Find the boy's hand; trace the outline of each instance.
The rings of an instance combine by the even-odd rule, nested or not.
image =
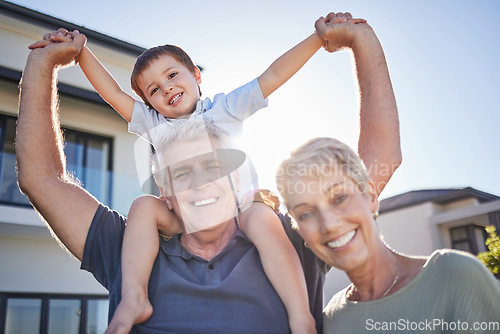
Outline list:
[[[48,60],[57,66],[62,66],[70,64],[73,62],[77,62],[77,58],[86,42],[86,36],[78,32],[77,30],[70,32],[63,28],[58,29],[60,30],[50,32],[44,35],[42,39],[28,46],[29,49],[39,57],[42,57]]]
[[[59,28],[57,31],[53,31],[45,34],[42,39],[27,47],[32,50],[38,48],[42,48],[50,44],[61,42],[72,42],[75,36],[79,34],[78,30],[71,32],[63,28]]]
[[[324,48],[329,52],[334,52],[346,48],[350,48],[360,26],[367,26],[362,24],[367,22],[366,20],[357,18],[353,19],[351,14],[347,12],[343,13],[339,13],[329,13],[326,18],[320,17],[315,23],[316,32],[325,42]]]

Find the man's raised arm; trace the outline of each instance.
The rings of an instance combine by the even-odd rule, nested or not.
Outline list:
[[[354,55],[360,94],[360,136],[358,144],[358,152],[366,167],[379,195],[402,161],[400,142],[398,112],[386,61],[382,47],[372,28],[368,24],[362,23],[356,24],[349,13],[341,14],[330,13],[326,18],[320,18],[316,23],[317,32],[326,42],[326,49],[331,52],[350,47]],[[329,24],[339,15],[346,15],[348,22],[340,24]]]
[[[50,44],[43,48],[39,48],[30,52],[23,74],[20,86],[20,94],[19,111],[16,135],[16,149],[18,180],[20,188],[28,197],[35,208],[45,219],[53,231],[70,252],[81,260],[89,227],[99,202],[80,187],[71,181],[65,171],[65,158],[63,150],[63,141],[59,123],[58,100],[56,88],[57,71],[59,67],[70,63],[80,51],[85,42],[85,37],[81,35],[76,35],[71,42]]]

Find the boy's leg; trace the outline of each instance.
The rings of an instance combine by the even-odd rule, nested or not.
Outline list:
[[[174,213],[170,211],[162,200],[153,196],[146,195],[138,198],[134,201],[130,209],[124,234],[122,253],[122,298],[105,333],[129,333],[133,325],[146,321],[152,315],[153,309],[148,298],[148,284],[153,265],[159,250],[159,230],[166,234],[179,230],[177,218]]]
[[[242,230],[258,249],[265,273],[280,297],[286,308],[292,333],[316,333],[315,322],[310,312],[306,284],[303,269],[295,249],[287,236],[279,218],[275,212],[273,207],[263,203],[254,203],[240,216],[240,226]]]

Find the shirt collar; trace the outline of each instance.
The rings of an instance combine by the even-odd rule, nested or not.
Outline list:
[[[190,119],[194,119],[204,113],[212,107],[212,103],[211,99],[207,97],[203,100],[198,101],[194,112],[189,115],[189,117],[173,118],[171,118],[165,117],[165,119],[169,124],[173,125],[173,123],[181,121],[185,121]]]
[[[180,241],[181,233],[179,233],[168,240],[162,239],[160,247],[164,253],[168,256],[180,257],[185,260],[196,259],[200,260],[201,258],[188,252],[188,251],[183,248]],[[214,259],[228,252],[238,241],[238,239],[248,240],[244,233],[238,228],[233,235],[231,239],[221,252],[217,255]],[[206,260],[201,259],[205,262]]]

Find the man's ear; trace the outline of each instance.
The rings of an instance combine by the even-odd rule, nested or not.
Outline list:
[[[166,199],[164,200],[168,208],[168,209],[172,211],[173,209],[173,207],[171,202],[168,198],[164,198]]]
[[[231,172],[231,176],[233,180],[233,184],[235,185],[236,191],[237,192],[239,193],[241,190],[241,183],[238,169],[236,169],[232,174]]]
[[[160,192],[161,194],[161,198],[166,204],[169,210],[172,210],[173,208],[172,204],[167,195],[166,191],[161,187],[159,187]]]

